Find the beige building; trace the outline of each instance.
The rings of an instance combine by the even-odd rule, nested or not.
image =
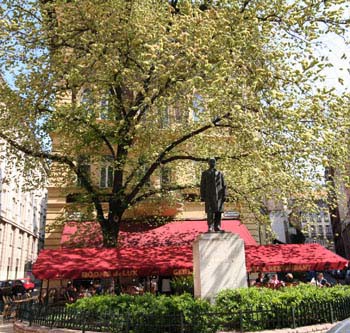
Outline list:
[[[39,248],[43,246],[45,217],[46,211],[46,189],[37,189],[29,191],[23,190],[22,186],[24,182],[23,176],[19,168],[12,164],[9,158],[5,158],[5,143],[0,141],[0,153],[2,157],[0,160],[0,280],[21,278],[30,273],[32,264],[36,259],[38,254]]]

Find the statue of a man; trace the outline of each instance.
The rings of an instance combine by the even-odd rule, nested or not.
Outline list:
[[[216,163],[215,158],[209,158],[209,169],[203,172],[201,178],[201,182],[200,191],[201,201],[205,201],[205,211],[207,214],[208,232],[222,232],[221,227],[221,215],[223,211],[224,202],[226,198],[226,186],[222,172],[215,169]]]

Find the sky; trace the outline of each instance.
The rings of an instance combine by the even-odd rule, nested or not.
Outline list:
[[[343,54],[350,55],[350,46],[345,44],[344,38],[350,39],[350,32],[343,38],[339,36],[332,33],[330,33],[323,38],[322,37],[322,41],[328,47],[324,48],[316,48],[316,53],[322,56],[328,56],[330,61],[334,67],[332,68],[328,68],[325,70],[326,78],[326,85],[329,87],[335,87],[339,93],[344,92],[350,92],[350,59],[342,59]],[[341,85],[338,80],[340,76],[344,81],[344,85]],[[330,53],[328,49],[332,50]]]

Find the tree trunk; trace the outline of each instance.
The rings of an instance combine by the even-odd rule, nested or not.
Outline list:
[[[117,217],[114,221],[110,221],[106,219],[101,225],[103,238],[103,247],[108,248],[112,248],[117,246],[118,237],[120,224],[121,220],[121,217]]]
[[[329,205],[329,210],[332,229],[335,248],[336,253],[341,256],[346,257],[346,253],[344,243],[341,221],[336,192],[335,175],[335,171],[333,167],[328,167],[325,172],[325,177],[329,185],[328,189]]]
[[[102,231],[103,239],[103,247],[109,248],[116,247],[118,243],[118,239],[121,221],[122,221],[122,217],[125,211],[125,205],[122,204],[123,200],[119,199],[111,198],[109,202],[109,209],[108,218],[104,219],[104,221],[100,223]]]

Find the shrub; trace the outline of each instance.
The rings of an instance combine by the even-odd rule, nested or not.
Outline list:
[[[331,288],[320,288],[312,285],[300,284],[299,286],[287,287],[276,290],[265,288],[250,288],[222,291],[216,298],[215,310],[219,313],[219,319],[222,323],[226,323],[230,317],[232,327],[239,328],[243,320],[245,330],[255,330],[282,327],[293,322],[298,326],[327,322],[330,321],[330,315],[329,306],[336,300],[342,300],[350,297],[350,287],[346,286],[335,286]],[[292,319],[292,308],[294,312],[294,319]],[[231,312],[234,314],[227,314]]]
[[[194,283],[193,276],[178,276],[180,277],[176,277],[170,281],[171,287],[175,294],[180,295],[184,293],[194,294]]]
[[[203,300],[193,298],[191,294],[186,293],[181,295],[170,296],[148,294],[136,296],[122,294],[118,296],[107,295],[81,299],[74,304],[66,305],[70,308],[91,313],[90,317],[96,318],[102,322],[107,318],[121,331],[126,331],[126,324],[133,333],[151,333],[158,329],[168,332],[188,332],[205,333],[219,330],[230,331],[237,329],[243,324],[245,330],[255,330],[270,329],[289,326],[293,323],[299,326],[330,321],[330,313],[329,308],[330,304],[334,305],[334,300],[350,299],[350,286],[335,286],[331,288],[321,288],[310,285],[301,284],[293,287],[287,287],[276,290],[265,288],[247,288],[222,291],[217,297],[214,306]],[[345,312],[341,309],[343,315],[350,315],[350,307]],[[340,320],[345,318],[336,318]]]
[[[300,305],[312,303],[322,303],[341,298],[350,297],[350,286],[345,286],[337,285],[331,288],[321,288],[307,284],[302,284],[295,286],[282,288],[275,290],[267,288],[247,288],[221,291],[216,299],[216,311],[241,311],[263,309],[272,309],[277,306],[284,307],[296,307]]]
[[[205,332],[209,324],[209,316],[203,315],[210,311],[210,304],[203,300],[193,298],[192,295],[186,293],[178,296],[157,296],[147,293],[147,294],[135,296],[127,295],[112,296],[112,295],[97,296],[81,299],[73,304],[67,305],[69,308],[94,313],[101,316],[105,316],[108,312],[110,318],[127,318],[132,323],[134,332],[146,333],[154,331],[154,327],[169,327],[174,326],[174,332],[180,331],[180,327],[183,323],[187,327],[189,331]]]

